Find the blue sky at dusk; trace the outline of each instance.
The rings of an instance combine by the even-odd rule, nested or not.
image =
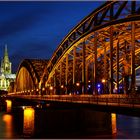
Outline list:
[[[34,1],[26,1],[4,2],[0,1],[0,57],[3,57],[4,44],[8,44],[8,50],[11,62],[13,63],[12,70],[16,71],[19,64],[23,59],[27,58],[50,59],[53,53],[57,47],[64,38],[71,30],[75,26],[86,16],[102,4],[105,2],[99,1],[90,1],[86,2],[74,1],[44,1],[40,2]]]

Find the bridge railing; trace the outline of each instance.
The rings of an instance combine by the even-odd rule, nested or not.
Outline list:
[[[35,100],[45,100],[49,101],[66,102],[75,103],[92,104],[104,105],[117,106],[124,106],[135,107],[139,107],[140,109],[140,96],[136,96],[122,95],[117,94],[119,95],[22,95],[16,94],[18,95],[9,95],[9,97],[22,98],[30,99]]]

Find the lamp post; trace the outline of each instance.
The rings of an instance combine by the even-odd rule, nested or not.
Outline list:
[[[36,92],[37,96],[38,94],[39,89],[37,87]]]
[[[77,90],[79,94],[79,89],[80,83],[78,81],[76,84],[77,89],[76,87],[76,92],[77,94]]]
[[[40,95],[44,95],[45,93],[45,87],[43,87],[42,90],[42,94]]]
[[[50,94],[52,94],[53,86],[50,86],[49,90],[50,88]]]
[[[106,93],[106,89],[105,85],[106,81],[105,79],[102,79],[103,87],[103,92]]]
[[[61,84],[60,89],[61,87],[60,94],[65,94],[63,93],[64,85],[62,85]]]

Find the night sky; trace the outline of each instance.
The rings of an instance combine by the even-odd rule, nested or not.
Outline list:
[[[0,1],[0,58],[2,58],[4,49],[4,45],[7,43],[9,56],[12,63],[12,67],[14,74],[16,71],[18,66],[23,59],[28,58],[46,59],[50,59],[53,53],[58,46],[64,38],[71,30],[74,27],[86,16],[102,4],[105,2],[99,1],[90,1],[86,2],[74,1],[44,1],[40,2],[34,1],[25,1],[19,2],[21,1],[11,2],[4,2]]]

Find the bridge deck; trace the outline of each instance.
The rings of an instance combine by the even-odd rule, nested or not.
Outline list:
[[[88,104],[98,105],[111,106],[123,107],[136,108],[140,108],[140,96],[135,96],[119,95],[105,95],[101,96],[89,95],[42,95],[44,96],[38,95],[8,95],[7,97],[28,99],[31,100],[42,100],[49,101],[64,102],[71,103]]]

